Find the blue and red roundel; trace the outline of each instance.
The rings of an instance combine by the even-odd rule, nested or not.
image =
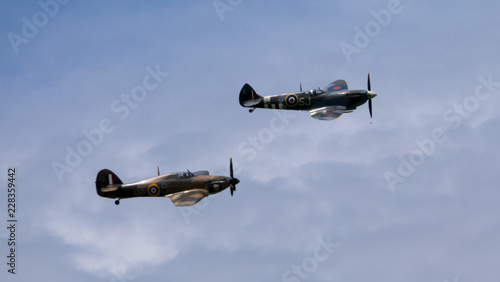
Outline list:
[[[181,202],[186,202],[191,201],[195,202],[200,198],[192,197],[187,197],[189,198],[185,198],[180,201]]]
[[[333,120],[341,116],[343,114],[341,113],[336,112],[332,112],[330,113],[326,113],[319,116],[319,119],[324,120]]]
[[[347,87],[347,85],[341,84],[335,84],[331,86],[327,89],[327,91],[332,92],[336,92],[345,90],[349,89]]]
[[[286,105],[290,107],[295,107],[298,103],[298,99],[297,95],[293,94],[290,94],[286,96],[285,101]]]

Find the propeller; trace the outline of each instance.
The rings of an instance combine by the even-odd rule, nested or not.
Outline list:
[[[375,97],[377,94],[371,91],[370,73],[368,73],[367,87],[368,91],[367,90],[368,103],[370,115],[371,119],[372,117],[372,101],[371,99]]]
[[[368,75],[367,88],[370,92],[371,88],[370,77],[370,73],[368,73]]]
[[[232,156],[230,159],[230,178],[231,176],[230,183],[230,188],[231,196],[233,196],[233,194],[236,189],[236,183],[237,185],[240,181],[239,179],[235,178],[234,179],[233,167],[232,160]]]

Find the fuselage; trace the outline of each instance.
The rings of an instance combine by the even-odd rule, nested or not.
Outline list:
[[[231,178],[223,176],[200,175],[192,176],[181,176],[177,173],[173,173],[155,177],[141,181],[125,184],[116,184],[107,186],[97,190],[98,194],[103,197],[112,198],[150,197],[164,196],[194,189],[206,189],[209,195],[218,193],[229,187]]]
[[[334,81],[325,87],[325,91],[319,88],[316,90],[302,91],[297,93],[283,94],[268,96],[259,96],[247,82],[242,88],[239,95],[239,102],[242,107],[253,108],[248,111],[252,113],[255,108],[264,108],[282,110],[296,110],[309,111],[311,116],[316,119],[323,120],[332,120],[337,118],[344,113],[348,113],[353,111],[359,106],[369,101],[370,116],[372,116],[371,99],[378,95],[371,91],[369,76],[368,77],[368,90],[349,90],[347,84],[344,80],[338,80]]]
[[[270,96],[264,96],[261,102],[253,107],[260,108],[291,110],[302,110],[307,111],[318,108],[336,106],[342,106],[346,107],[346,110],[353,110],[357,107],[365,103],[368,99],[367,90],[354,90],[347,93],[339,94],[314,94],[307,92],[303,92]]]

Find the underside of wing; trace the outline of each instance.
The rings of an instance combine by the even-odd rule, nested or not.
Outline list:
[[[311,116],[312,117],[316,119],[323,120],[333,120],[339,117],[344,113],[352,112],[353,111],[346,110],[346,106],[332,106],[330,107],[325,107],[314,109],[309,111]]]
[[[332,94],[338,94],[347,93],[348,91],[348,86],[345,80],[336,80],[325,87],[326,91],[331,93]]]
[[[192,189],[194,190],[190,190],[172,194],[166,196],[171,199],[171,200],[175,206],[189,206],[193,205],[197,203],[201,200],[208,195],[208,191],[204,189]]]

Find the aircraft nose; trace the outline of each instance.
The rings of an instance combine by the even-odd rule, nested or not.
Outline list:
[[[377,93],[371,91],[367,91],[367,95],[368,99],[371,99],[375,97],[376,95],[377,97]]]
[[[226,180],[229,185],[235,185],[239,183],[240,181],[239,179],[235,178],[233,178],[227,177]]]
[[[227,177],[223,177],[221,180],[223,181],[223,187],[226,188],[230,186],[231,182],[231,178]]]

